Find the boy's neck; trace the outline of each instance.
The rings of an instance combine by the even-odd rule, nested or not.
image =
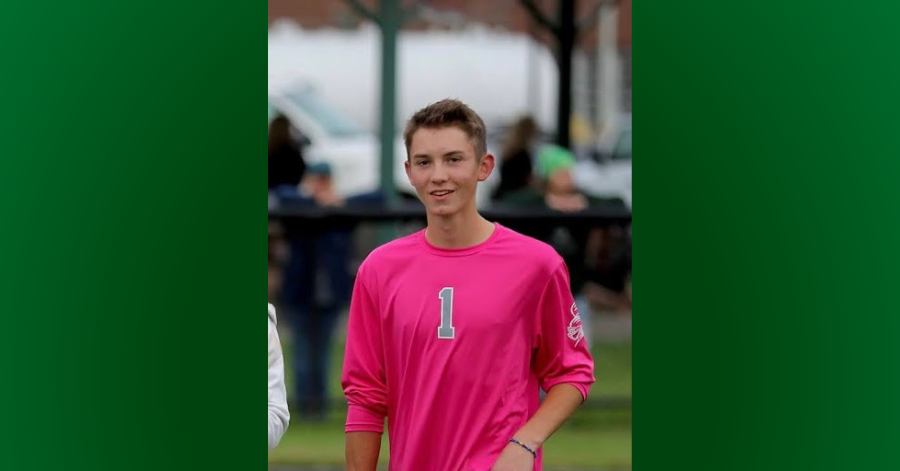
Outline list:
[[[495,229],[495,225],[481,216],[476,210],[472,215],[457,214],[449,218],[445,218],[429,215],[427,228],[425,232],[426,240],[433,246],[446,249],[461,249],[475,246],[484,242],[490,238]]]

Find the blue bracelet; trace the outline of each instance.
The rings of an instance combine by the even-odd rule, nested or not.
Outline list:
[[[518,440],[514,438],[513,438],[508,442],[516,444],[520,446],[525,449],[532,454],[535,459],[536,457],[536,451],[527,445]]]

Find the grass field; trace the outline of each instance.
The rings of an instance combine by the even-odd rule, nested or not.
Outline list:
[[[578,412],[575,417],[550,439],[545,446],[545,467],[552,470],[561,468],[617,470],[632,469],[631,410],[618,411],[606,410],[588,406]],[[343,416],[334,413],[328,420],[316,423],[293,422],[280,447],[269,454],[269,464],[314,465],[339,465],[343,463],[344,444],[343,427]],[[387,439],[383,443],[382,462],[387,463]]]
[[[632,391],[632,348],[630,343],[596,344],[592,350],[595,358],[597,382],[592,389],[589,401],[545,444],[545,468],[549,470],[575,469],[580,470],[630,470],[632,466],[632,415],[630,402]],[[279,447],[269,454],[269,464],[306,466],[327,465],[340,467],[343,463],[344,449],[343,421],[345,417],[343,407],[336,407],[325,421],[315,423],[294,421]],[[343,349],[343,332],[339,332],[335,345],[329,379],[332,398],[340,400],[342,396],[339,381]],[[382,462],[387,463],[387,438],[383,441]],[[286,335],[283,341],[286,352],[289,356],[290,340]]]

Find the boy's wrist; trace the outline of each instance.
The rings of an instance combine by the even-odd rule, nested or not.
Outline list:
[[[538,436],[532,432],[527,431],[524,427],[511,437],[520,441],[526,445],[536,450],[542,446],[545,440],[545,439]]]
[[[516,438],[513,438],[508,442],[512,445],[526,451],[531,454],[533,458],[536,458],[537,454],[538,447],[530,445],[523,441]]]

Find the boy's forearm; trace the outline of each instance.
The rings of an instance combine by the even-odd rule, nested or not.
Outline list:
[[[534,416],[511,438],[515,438],[536,449],[540,448],[544,443],[574,412],[583,403],[583,397],[580,391],[572,385],[563,383],[552,387]]]
[[[375,471],[376,469],[381,446],[381,434],[370,432],[348,432],[346,435],[346,449],[345,447],[347,471]]]

